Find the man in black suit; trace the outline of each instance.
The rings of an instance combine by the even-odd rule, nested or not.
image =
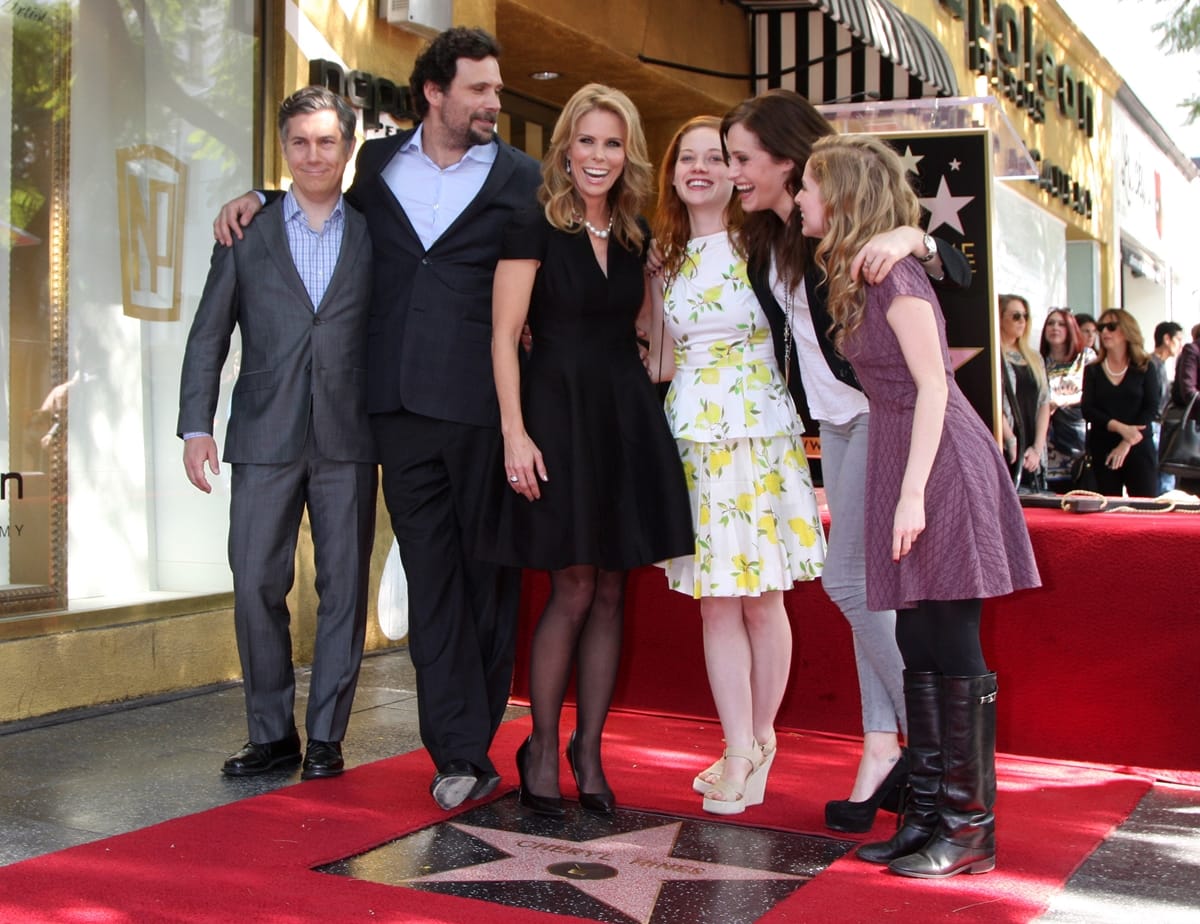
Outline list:
[[[293,582],[295,550],[302,512],[308,508],[314,547],[319,597],[313,665],[306,719],[308,743],[301,778],[334,777],[343,771],[341,744],[348,723],[364,645],[370,556],[374,538],[377,468],[366,408],[365,343],[370,291],[370,246],[364,216],[344,204],[340,187],[355,143],[355,115],[348,103],[321,87],[306,87],[285,100],[279,111],[279,136],[293,182],[288,193],[269,207],[233,248],[215,247],[209,274],[188,338],[182,371],[178,427],[188,479],[202,492],[212,491],[204,467],[217,474],[220,465],[213,435],[221,372],[235,325],[241,332],[241,361],[222,458],[232,466],[229,557],[234,579],[235,628],[242,667],[250,742],[224,762],[225,775],[251,775],[300,763],[300,745],[293,717],[295,687],[286,596]]]
[[[420,123],[416,129],[363,144],[347,199],[366,215],[374,248],[374,286],[368,336],[368,408],[380,456],[385,499],[410,586],[409,648],[417,673],[420,735],[438,770],[430,787],[434,799],[445,810],[491,793],[500,779],[487,752],[507,704],[513,666],[520,573],[473,559],[471,545],[484,479],[503,475],[483,470],[498,437],[498,416],[490,358],[492,281],[504,229],[514,211],[533,205],[540,178],[537,162],[495,137],[501,82],[496,41],[483,30],[457,27],[440,34],[418,57],[410,82]],[[226,206],[213,229],[226,244],[259,205],[252,194]]]

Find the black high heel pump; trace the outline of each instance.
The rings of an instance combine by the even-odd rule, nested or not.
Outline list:
[[[516,761],[520,784],[518,799],[520,804],[537,814],[553,817],[561,817],[565,815],[565,810],[561,797],[550,797],[537,795],[530,790],[526,782],[526,774],[525,765],[531,738],[527,738],[519,748],[516,755]]]
[[[582,790],[576,766],[574,753],[575,741],[575,731],[572,731],[565,753],[577,787],[579,791],[579,801],[582,808],[591,813],[603,815],[612,815],[615,810],[615,797],[611,789],[602,792],[588,793]]]
[[[852,833],[864,833],[871,829],[878,809],[881,807],[889,811],[898,812],[900,808],[900,799],[906,785],[909,773],[908,752],[902,748],[900,756],[878,788],[867,800],[860,802],[838,800],[827,802],[825,809],[825,825],[831,830]]]

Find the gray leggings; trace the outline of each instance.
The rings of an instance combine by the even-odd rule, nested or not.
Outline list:
[[[862,708],[864,732],[894,732],[906,730],[902,680],[903,663],[895,636],[896,616],[895,611],[871,612],[866,606],[865,541],[865,483],[869,414],[865,413],[842,425],[820,421],[822,475],[831,517],[831,528],[822,581],[825,592],[843,613],[852,630]]]

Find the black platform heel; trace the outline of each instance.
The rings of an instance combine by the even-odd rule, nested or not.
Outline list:
[[[516,761],[520,784],[518,800],[521,805],[537,814],[553,817],[561,817],[565,815],[565,809],[561,797],[550,797],[537,795],[530,790],[526,782],[526,776],[525,765],[531,738],[527,738],[519,748],[516,754]]]
[[[615,797],[611,789],[603,792],[589,793],[583,792],[576,767],[574,752],[575,740],[575,731],[572,731],[567,745],[566,756],[579,792],[579,802],[581,807],[588,812],[601,815],[612,815],[615,810]]]
[[[889,811],[897,812],[900,808],[900,800],[908,781],[910,767],[907,751],[902,749],[899,757],[881,784],[867,800],[859,802],[844,800],[829,801],[825,807],[825,824],[830,830],[852,833],[865,833],[871,829],[878,809],[882,807]]]

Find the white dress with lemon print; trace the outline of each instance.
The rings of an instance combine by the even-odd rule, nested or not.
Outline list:
[[[745,262],[735,254],[725,232],[692,239],[681,269],[664,294],[666,330],[673,339],[676,370],[664,407],[678,445],[691,498],[696,534],[695,555],[665,562],[670,588],[697,598],[755,596],[819,577],[826,549],[812,480],[802,442],[803,424],[795,410],[776,362],[769,325],[748,281]]]

